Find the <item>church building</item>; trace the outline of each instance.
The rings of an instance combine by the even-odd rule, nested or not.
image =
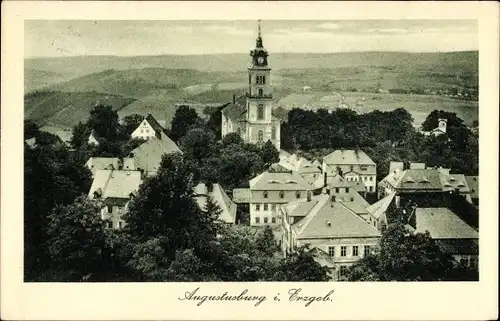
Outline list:
[[[248,90],[245,97],[237,100],[233,98],[233,103],[229,105],[222,110],[222,137],[230,133],[238,133],[245,142],[256,144],[260,146],[270,140],[279,151],[280,149],[280,120],[272,114],[272,102],[271,69],[268,63],[268,51],[264,48],[261,33],[259,20],[258,33],[255,49],[251,50],[250,55],[252,58],[251,65],[248,69]]]

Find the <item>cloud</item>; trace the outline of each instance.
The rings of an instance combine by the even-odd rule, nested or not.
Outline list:
[[[317,28],[326,29],[338,29],[342,26],[340,24],[334,23],[323,23],[316,26]]]
[[[382,33],[399,34],[403,34],[408,33],[408,30],[401,28],[372,28],[368,29],[364,29],[363,31],[367,33]]]
[[[253,30],[245,29],[240,29],[236,27],[232,26],[216,25],[209,25],[204,28],[206,31],[213,32],[219,32],[224,33],[230,35],[234,35],[243,36],[255,34]]]

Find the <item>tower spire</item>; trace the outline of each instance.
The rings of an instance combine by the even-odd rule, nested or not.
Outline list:
[[[263,44],[261,34],[261,20],[258,20],[258,36],[256,42],[256,47],[259,48],[263,48]]]

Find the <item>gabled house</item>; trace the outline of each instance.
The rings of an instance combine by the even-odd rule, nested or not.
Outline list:
[[[146,140],[154,137],[161,138],[161,133],[163,133],[163,128],[157,120],[149,113],[142,121],[136,129],[131,133],[131,138],[140,138]]]
[[[165,133],[161,132],[159,136],[160,138],[156,137],[152,137],[136,148],[130,153],[129,157],[133,159],[135,168],[147,176],[155,175],[159,168],[161,161],[163,155],[177,152],[182,153],[180,149]]]
[[[395,200],[396,193],[392,191],[392,193],[388,195],[382,199],[367,207],[368,212],[371,214],[375,221],[375,227],[380,230],[381,230],[389,224],[388,212],[391,208],[393,209],[397,208]]]
[[[128,211],[129,202],[136,196],[140,186],[142,184],[141,173],[137,171],[111,170],[97,170],[94,177],[88,196],[91,199],[98,200],[102,204],[101,217],[104,220],[108,220],[108,228],[120,229],[124,227],[125,223],[121,216]]]
[[[50,133],[57,136],[63,144],[67,147],[71,147],[71,143],[72,135],[73,135],[72,130],[67,128],[65,129],[57,127],[51,126],[44,126],[40,128],[40,131],[42,131]]]
[[[478,231],[471,227],[450,210],[446,208],[417,208],[414,213],[410,218],[409,222],[410,226],[414,228],[415,232],[422,233],[429,232],[430,236],[440,248],[443,253],[452,255],[456,262],[460,265],[473,268],[477,268],[479,251],[479,236]]]
[[[315,251],[320,251],[323,255],[318,257],[320,263],[328,268],[333,279],[340,280],[345,276],[348,267],[361,258],[370,254],[378,243],[381,233],[372,225],[355,212],[337,195],[323,194],[283,205],[279,209],[282,220],[282,252],[286,256],[298,247],[308,244]]]
[[[450,169],[433,167],[429,168],[422,163],[413,164],[407,169],[402,170],[401,166],[393,164],[390,165],[391,172],[383,179],[378,183],[378,192],[379,198],[384,197],[394,192],[398,194],[427,193],[433,193],[447,191],[458,191],[460,195],[464,196],[471,203],[470,189],[464,175],[460,174],[450,174]]]
[[[323,172],[328,172],[328,168],[338,173],[348,181],[361,181],[365,186],[366,192],[376,192],[376,164],[366,153],[358,149],[353,150],[337,150],[327,155],[323,159]]]
[[[93,129],[89,135],[87,143],[90,145],[93,145],[98,146],[99,144],[99,137],[94,129]]]
[[[296,172],[304,178],[308,183],[312,184],[316,181],[317,177],[320,177],[322,172],[321,168],[315,165],[303,157],[299,157],[294,154],[284,160],[279,162],[279,165],[283,166],[283,167]]]
[[[135,170],[134,159],[132,158],[123,158],[101,157],[92,157],[86,162],[85,166],[92,172],[93,176],[95,175],[96,171],[101,170]]]
[[[204,211],[208,197],[211,197],[220,208],[222,212],[218,218],[223,222],[229,224],[235,224],[237,207],[235,203],[231,200],[219,184],[209,184],[201,183],[196,186],[194,190],[195,198],[200,208]]]
[[[255,226],[271,225],[276,226],[280,223],[278,215],[278,206],[295,200],[306,199],[307,195],[312,193],[313,187],[296,172],[287,169],[277,164],[272,164],[268,170],[250,180],[248,189],[235,189],[233,192],[233,200],[238,203],[249,203],[250,225]]]

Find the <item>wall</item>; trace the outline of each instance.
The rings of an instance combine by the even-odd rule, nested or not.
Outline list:
[[[155,132],[151,125],[150,125],[145,119],[131,135],[132,138],[137,138],[148,139],[154,137],[155,137]]]
[[[251,196],[252,202],[249,203],[250,209],[250,225],[254,226],[277,225],[281,224],[281,221],[277,214],[278,213],[279,205],[289,203],[293,201],[305,200],[307,196],[307,190],[300,190],[300,198],[296,198],[296,191],[284,191],[284,199],[279,198],[279,191],[268,191],[268,199],[263,198],[263,191],[251,191]],[[272,224],[272,217],[274,214],[276,217],[276,223]],[[259,217],[261,223],[256,223],[255,217]],[[268,204],[268,209],[266,212],[264,209],[264,204]],[[264,217],[268,217],[268,224],[264,223]],[[256,208],[257,204],[261,207],[258,211]],[[276,206],[274,210],[272,204],[275,204]]]
[[[108,206],[104,206],[101,210],[101,217],[104,221],[104,219],[109,219],[112,223],[112,228],[117,229],[121,228],[120,227],[120,222],[123,229],[125,222],[122,218],[122,216],[128,209],[128,202],[123,206],[110,205],[112,208],[112,213],[108,213]]]

